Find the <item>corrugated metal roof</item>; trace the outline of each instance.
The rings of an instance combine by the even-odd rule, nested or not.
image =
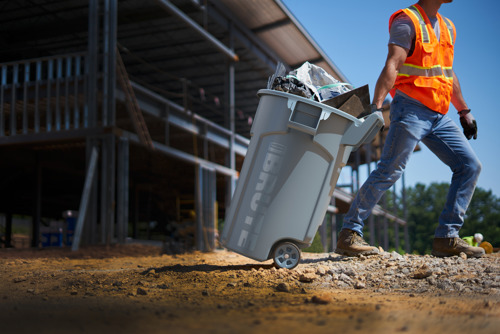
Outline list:
[[[246,1],[220,0],[224,5],[228,7],[240,21],[248,27],[283,59],[288,64],[292,67],[297,67],[307,61],[314,63],[324,69],[339,80],[348,82],[347,78],[318,45],[307,31],[280,0],[250,0]]]

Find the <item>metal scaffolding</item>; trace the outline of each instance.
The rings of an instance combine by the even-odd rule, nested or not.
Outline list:
[[[74,247],[84,244],[102,244],[123,243],[130,237],[138,237],[141,221],[147,224],[148,233],[173,210],[173,202],[177,201],[175,216],[179,217],[184,194],[190,194],[189,210],[195,212],[194,247],[206,251],[215,249],[218,219],[229,204],[248,145],[252,118],[258,103],[257,87],[264,88],[278,61],[293,67],[298,64],[284,61],[285,52],[261,36],[276,27],[268,23],[258,28],[244,25],[227,6],[234,6],[234,2],[153,0],[146,2],[107,0],[90,0],[84,9],[75,1],[66,1],[65,6],[86,19],[86,28],[75,32],[65,42],[58,42],[50,35],[45,42],[34,41],[47,55],[39,56],[28,48],[19,54],[33,56],[0,62],[0,148],[5,158],[11,162],[5,167],[10,177],[0,181],[12,196],[5,195],[0,211],[6,217],[5,244],[10,245],[13,213],[31,216],[32,247],[41,245],[41,227],[69,206],[80,209]],[[330,67],[337,77],[345,78],[293,18],[286,21],[286,28],[299,35],[296,44],[305,40],[318,64]],[[353,200],[351,196],[338,190],[329,209],[330,236],[325,238],[326,224],[321,230],[330,250],[335,243],[339,202]],[[405,225],[405,246],[408,246],[406,224],[380,207],[375,214],[383,219],[384,248],[388,245],[387,232],[388,220],[395,221],[396,249],[399,241],[397,226]],[[354,181],[350,186],[353,194],[359,182],[359,167],[362,161],[369,167],[376,155],[369,144],[364,150],[365,157],[357,156],[352,168]],[[20,6],[12,11],[20,22],[31,19]],[[278,0],[264,3],[287,15],[291,15]],[[15,205],[23,200],[26,188],[31,206]],[[370,238],[375,238],[377,226],[370,222]],[[134,14],[137,10],[151,21],[143,21]],[[52,192],[49,182],[57,183],[57,189]],[[173,33],[182,35],[173,43]],[[25,163],[14,158],[21,153]],[[20,182],[28,174],[31,181]],[[173,225],[171,218],[162,225]],[[17,49],[8,56],[17,57]],[[23,185],[16,191],[16,182]]]

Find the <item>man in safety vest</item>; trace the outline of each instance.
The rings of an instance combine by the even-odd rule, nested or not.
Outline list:
[[[480,233],[475,233],[474,236],[469,236],[461,238],[463,239],[470,245],[476,247],[480,245],[483,240],[483,235]]]
[[[391,105],[391,123],[378,166],[370,175],[357,194],[344,220],[342,229],[339,234],[336,252],[347,256],[370,255],[379,253],[378,248],[368,245],[363,238],[364,221],[385,192],[400,178],[413,151],[418,143],[423,142],[437,157],[451,168],[453,175],[445,206],[439,218],[439,225],[435,231],[432,254],[441,257],[457,255],[463,252],[470,257],[480,257],[485,253],[482,248],[468,245],[458,234],[464,222],[464,216],[474,191],[481,169],[481,164],[468,141],[472,138],[477,139],[477,125],[462,95],[460,84],[453,70],[453,59],[456,34],[455,27],[450,20],[441,16],[438,11],[443,3],[451,3],[453,0],[420,0],[417,4],[396,12],[390,17],[389,24],[390,37],[386,62],[376,84],[372,107],[373,112],[381,112],[383,102],[389,91],[393,97]],[[451,102],[459,113],[463,133],[447,114]]]

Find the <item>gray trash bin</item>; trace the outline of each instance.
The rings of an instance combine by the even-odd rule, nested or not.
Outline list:
[[[278,91],[263,89],[258,92],[260,100],[251,132],[252,136],[235,191],[227,215],[221,239],[222,244],[230,250],[259,261],[263,261],[273,258],[278,267],[293,268],[300,262],[300,249],[310,245],[324,217],[341,170],[346,163],[351,152],[363,144],[371,141],[384,123],[380,115],[372,114],[363,119],[359,119],[332,107],[294,95]]]

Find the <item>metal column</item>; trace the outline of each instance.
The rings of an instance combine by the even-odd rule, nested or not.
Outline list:
[[[356,181],[353,193],[359,191],[360,187],[360,179],[359,170],[361,163],[360,152],[359,148],[355,153],[355,163],[356,175],[355,180],[353,177],[353,182]]]
[[[80,203],[78,217],[75,229],[74,239],[72,245],[72,251],[75,251],[79,249],[81,238],[83,232],[83,228],[86,217],[89,200],[90,199],[91,189],[95,175],[98,157],[98,151],[96,147],[93,147],[86,175],[86,177]]]
[[[98,244],[100,240],[99,238],[98,221],[98,172],[99,172],[97,168],[95,172],[96,176],[92,180],[92,184],[90,188],[90,194],[86,218],[84,224],[84,231],[82,234],[82,242],[90,244]],[[95,138],[87,138],[86,143],[86,169],[89,169],[91,162],[92,154],[94,148],[100,147],[100,140],[94,137]]]
[[[335,251],[336,250],[337,242],[338,242],[337,237],[338,234],[337,229],[337,214],[332,214],[331,222],[332,226],[331,237],[331,251]]]
[[[12,84],[11,99],[10,122],[10,136],[12,136],[16,135],[16,129],[17,125],[16,119],[17,121],[16,110],[16,104],[13,102],[16,101],[16,93],[18,86],[19,67],[17,63],[13,66],[12,73]]]
[[[120,138],[118,142],[117,171],[117,187],[118,191],[117,196],[117,238],[119,243],[124,243],[128,234],[129,206],[129,142],[127,138]]]
[[[403,173],[402,178],[402,194],[403,214],[403,219],[407,222],[404,226],[404,232],[405,248],[405,252],[409,254],[411,249],[410,244],[408,226],[408,217],[406,203],[406,188],[405,183],[406,185],[405,177],[405,173]]]
[[[98,34],[99,18],[99,0],[90,0],[89,5],[88,39],[88,53],[86,71],[88,77],[86,90],[87,96],[88,114],[84,116],[84,125],[92,128],[97,125],[97,110],[98,78],[98,42],[99,38]]]
[[[102,141],[101,180],[101,220],[100,218],[101,226],[101,242],[110,245],[114,240],[115,203],[115,169],[116,163],[115,142],[115,138],[113,134],[104,137]]]
[[[399,251],[400,246],[399,233],[399,224],[400,223],[396,222],[394,224],[394,229],[395,247],[396,251]],[[394,184],[393,189],[393,202],[394,214],[396,217],[398,212],[397,209],[397,196],[396,187]]]
[[[7,66],[3,65],[1,69],[0,86],[0,137],[1,137],[5,136],[4,111],[4,101],[5,95],[4,88],[7,84]]]
[[[227,70],[227,77],[226,81],[227,87],[227,98],[229,107],[228,112],[228,116],[227,122],[231,133],[230,138],[229,156],[228,159],[229,167],[232,171],[236,169],[236,160],[234,147],[235,143],[235,130],[236,132],[235,123],[235,65],[233,61],[228,61]],[[226,207],[228,208],[236,186],[236,179],[234,175],[227,177],[226,198]],[[229,40],[230,48],[234,50],[234,37],[233,30],[234,28],[231,22],[229,29]]]
[[[322,223],[319,228],[320,237],[322,246],[323,246],[323,250],[325,253],[328,252],[327,230],[327,226],[328,222],[327,215],[324,216],[323,223]]]
[[[331,216],[331,250],[334,251],[335,251],[337,242],[337,215],[336,213],[332,213]],[[336,202],[335,197],[332,197],[331,204],[331,205],[336,206]]]
[[[211,251],[215,249],[216,211],[215,213],[216,203],[216,174],[215,170],[209,169],[198,165],[196,168],[195,203],[196,217],[196,228],[195,239],[196,249],[203,251]]]
[[[370,234],[370,245],[374,245],[377,238],[376,237],[376,232],[374,219],[374,215],[370,214],[368,218],[368,222]],[[366,144],[364,145],[365,151],[365,159],[367,167],[367,175],[369,176],[371,173],[371,144]],[[360,187],[358,185],[358,191]]]
[[[42,166],[41,166],[39,154],[37,152],[36,156],[35,167],[35,186],[36,184],[35,194],[34,198],[35,198],[33,218],[32,225],[32,247],[39,247],[40,237],[41,210],[42,206],[41,204],[42,196]]]
[[[383,226],[383,247],[386,252],[389,248],[389,244],[388,225],[388,220],[387,216],[384,215],[383,220],[382,218]],[[387,209],[387,196],[385,193],[383,196],[383,207],[386,211]]]
[[[117,24],[117,0],[104,0],[103,33],[103,86],[102,90],[103,98],[103,115],[102,122],[104,126],[113,126],[115,123],[115,106],[116,70],[116,46]]]

